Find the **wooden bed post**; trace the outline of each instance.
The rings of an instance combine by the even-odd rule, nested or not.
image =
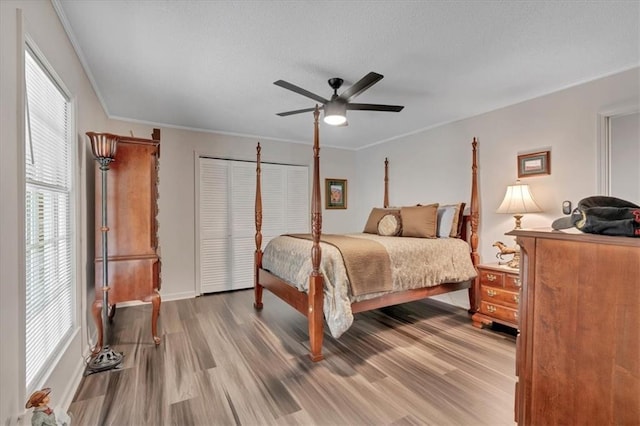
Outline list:
[[[478,198],[478,175],[477,146],[477,140],[474,136],[472,143],[472,187],[470,208],[471,220],[471,232],[469,241],[471,246],[471,260],[475,268],[479,263],[479,255],[477,250],[478,246],[479,207]],[[474,314],[477,310],[476,301],[479,281],[479,277],[476,278],[469,289],[469,299],[470,307],[469,312]]]
[[[389,195],[388,186],[388,159],[389,158],[385,157],[384,168],[384,194],[383,207],[385,208],[389,207],[389,198],[388,193]]]
[[[320,238],[322,225],[321,202],[321,195],[319,171],[319,130],[318,126],[319,110],[317,104],[314,112],[313,179],[312,187],[311,216],[311,221],[313,245],[311,250],[312,270],[309,281],[308,300],[308,324],[310,343],[310,357],[312,361],[317,362],[324,358],[322,354],[323,332],[323,277],[320,271],[321,249],[319,242]]]
[[[261,251],[262,237],[261,229],[262,221],[262,211],[261,188],[261,147],[259,141],[256,150],[257,151],[256,172],[256,184],[255,207],[255,227],[256,231],[255,236],[255,242],[256,248],[254,256],[254,308],[260,311],[263,307],[262,298],[263,291],[263,287],[259,282],[259,270],[262,266],[262,249]]]

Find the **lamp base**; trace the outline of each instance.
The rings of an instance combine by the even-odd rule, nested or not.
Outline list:
[[[515,228],[513,229],[521,229],[521,220],[523,216],[522,214],[516,214],[513,216],[515,219]]]
[[[92,358],[90,362],[87,365],[87,369],[84,375],[87,375],[100,372],[118,368],[122,362],[125,354],[116,352],[108,346],[103,346],[100,352]]]

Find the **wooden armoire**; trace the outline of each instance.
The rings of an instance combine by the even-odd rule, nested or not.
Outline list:
[[[113,320],[117,303],[137,300],[152,303],[152,335],[155,345],[161,343],[157,331],[157,322],[161,301],[159,293],[160,285],[160,258],[158,248],[157,202],[158,196],[158,171],[160,151],[160,130],[154,128],[151,139],[147,139],[125,136],[120,136],[114,161],[110,163],[107,173],[107,201],[108,249],[109,319]],[[96,166],[95,191],[95,221],[96,225],[95,248],[95,290],[96,296],[92,309],[98,332],[98,341],[94,350],[99,350],[103,343],[102,316],[102,284],[101,207],[102,192],[100,168]]]

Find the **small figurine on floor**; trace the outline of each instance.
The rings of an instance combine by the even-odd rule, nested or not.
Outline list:
[[[48,405],[50,401],[49,395],[52,390],[49,388],[43,388],[43,389],[33,392],[25,406],[27,409],[34,408],[31,423],[32,426],[70,426],[70,418],[65,414],[61,415],[60,419],[56,420],[56,417],[53,411]]]

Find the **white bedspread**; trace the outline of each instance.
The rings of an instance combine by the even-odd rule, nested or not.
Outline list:
[[[391,263],[393,291],[427,287],[449,282],[464,282],[476,277],[476,272],[470,258],[468,242],[454,238],[444,238],[432,239],[401,237],[385,237],[372,234],[349,234],[349,236],[372,239],[383,245],[388,251]],[[350,303],[379,296],[385,293],[369,294],[356,298],[351,295],[349,288],[349,282],[342,257],[337,248],[329,244],[321,243],[322,255],[320,269],[324,277],[324,314],[330,331],[333,337],[337,338],[347,330],[354,321]],[[312,241],[284,236],[272,239],[265,248],[261,266],[305,293],[308,289],[309,276],[312,269],[311,260]]]

